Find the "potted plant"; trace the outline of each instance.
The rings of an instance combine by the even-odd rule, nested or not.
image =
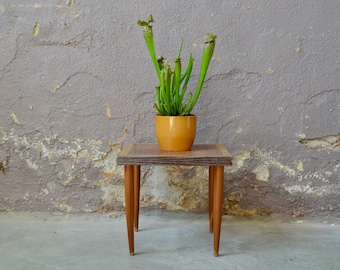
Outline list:
[[[160,85],[156,86],[156,101],[153,103],[158,115],[155,116],[156,136],[161,149],[169,151],[185,151],[190,150],[195,138],[196,128],[196,116],[191,114],[191,112],[195,105],[199,97],[209,65],[214,51],[216,35],[210,34],[206,34],[206,41],[203,50],[202,60],[200,72],[195,92],[187,94],[187,87],[192,71],[194,59],[191,53],[186,67],[182,72],[182,64],[181,55],[183,43],[182,39],[177,57],[174,61],[174,67],[171,66],[164,57],[157,58],[155,50],[152,27],[151,23],[154,22],[152,15],[151,15],[144,21],[139,20],[138,23],[143,29],[143,35]]]

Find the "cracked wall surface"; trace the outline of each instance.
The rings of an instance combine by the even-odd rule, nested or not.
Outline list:
[[[338,78],[340,57],[338,53],[340,4],[335,1],[274,1],[176,1],[97,1],[57,0],[37,1],[0,1],[0,211],[39,211],[94,212],[124,211],[123,167],[115,165],[117,155],[127,142],[155,142],[152,105],[156,78],[137,20],[145,19],[151,12],[156,20],[154,27],[156,51],[171,60],[176,54],[180,40],[184,37],[183,60],[192,52],[195,59],[191,89],[198,77],[202,45],[207,31],[218,35],[216,48],[200,98],[193,112],[198,116],[196,143],[204,142],[223,143],[233,155],[233,166],[225,168],[224,204],[223,209],[225,214],[242,216],[279,214],[291,217],[340,217],[340,211],[340,138],[340,86]],[[206,212],[208,208],[207,178],[208,172],[206,167],[141,167],[141,207],[181,211]]]

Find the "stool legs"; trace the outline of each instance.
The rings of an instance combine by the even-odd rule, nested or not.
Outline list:
[[[134,256],[134,230],[138,232],[139,208],[140,186],[140,165],[125,165],[124,170],[125,201],[126,209],[126,217],[128,236],[130,255]],[[220,235],[222,211],[223,195],[224,171],[224,166],[209,166],[209,210],[210,232],[214,232],[214,256],[218,256],[219,251]]]
[[[133,168],[134,187],[134,214],[135,228],[135,232],[139,231],[138,230],[139,224],[139,217],[140,191],[140,166],[138,165],[134,165]]]
[[[209,219],[210,231],[212,234],[213,230],[213,196],[214,178],[214,168],[213,166],[209,166],[209,201]]]
[[[222,212],[223,194],[224,172],[224,167],[222,166],[214,166],[213,169],[213,177],[214,181],[213,188],[213,221],[214,243],[214,256],[217,257],[219,252],[220,235],[221,223]]]
[[[125,195],[126,215],[127,229],[130,254],[132,257],[134,254],[134,233],[133,229],[134,223],[134,175],[133,171],[134,169],[132,165],[125,165],[124,170],[124,176]]]

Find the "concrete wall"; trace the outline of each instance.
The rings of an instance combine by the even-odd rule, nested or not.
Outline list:
[[[202,45],[206,32],[218,34],[215,52],[201,97],[194,111],[199,120],[196,142],[219,142],[224,144],[234,156],[234,165],[226,170],[224,213],[237,215],[279,214],[293,216],[340,217],[340,134],[339,27],[340,1],[239,1],[216,0],[212,1],[134,1],[46,0],[42,1],[12,0],[0,0],[0,211],[124,211],[123,168],[115,165],[117,155],[126,142],[154,142],[153,115],[154,86],[157,82],[137,19],[145,19],[151,12],[155,19],[154,29],[157,52],[171,59],[175,57],[181,38],[184,37],[183,60],[191,51],[196,59],[191,86],[193,88],[198,75]],[[142,173],[141,207],[202,212],[207,210],[207,169],[202,167],[143,167]]]

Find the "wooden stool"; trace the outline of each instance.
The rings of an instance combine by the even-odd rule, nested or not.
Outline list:
[[[134,230],[138,232],[139,208],[140,186],[140,165],[184,165],[209,166],[209,209],[210,231],[214,233],[214,256],[218,256],[219,250],[220,234],[222,210],[223,198],[224,174],[224,166],[232,166],[232,157],[224,146],[220,144],[199,144],[193,145],[191,151],[175,152],[169,152],[160,150],[158,144],[146,143],[133,143],[127,145],[119,154],[117,158],[117,165],[125,165],[124,172],[125,200],[126,208],[126,215],[128,238],[130,255],[134,255]]]

